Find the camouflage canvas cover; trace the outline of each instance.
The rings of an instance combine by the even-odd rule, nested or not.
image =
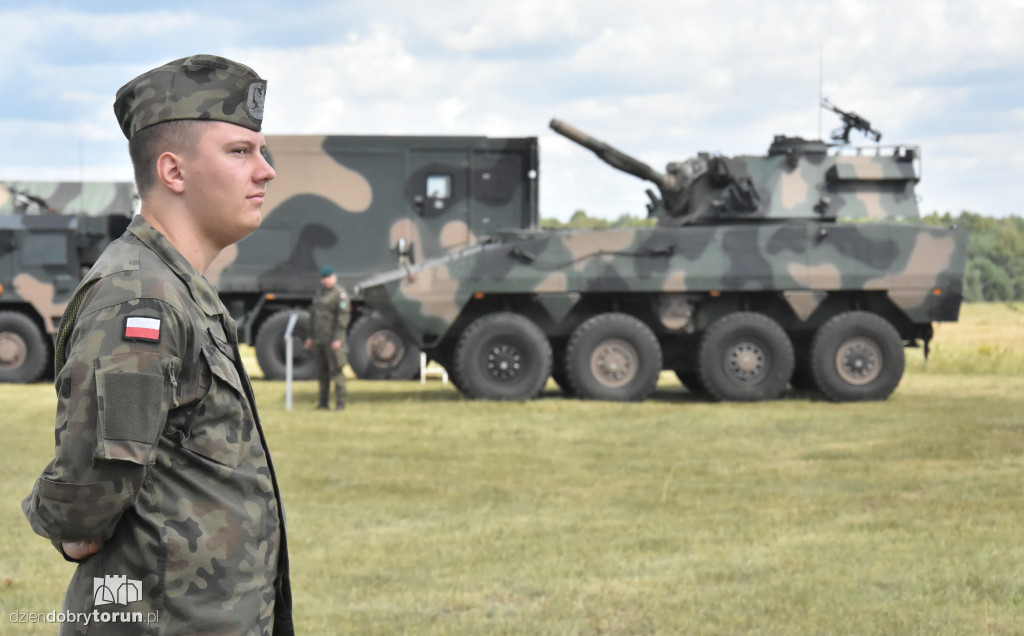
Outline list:
[[[19,214],[55,214],[100,216],[115,214],[130,216],[138,207],[138,196],[133,182],[88,182],[26,181],[0,181],[0,215]]]

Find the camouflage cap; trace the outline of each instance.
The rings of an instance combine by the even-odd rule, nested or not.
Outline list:
[[[211,55],[194,55],[170,62],[140,75],[118,90],[114,104],[114,112],[122,131],[129,140],[142,129],[160,123],[173,120],[211,120],[232,123],[256,131],[261,129],[267,82],[259,77],[251,68],[223,57]]]

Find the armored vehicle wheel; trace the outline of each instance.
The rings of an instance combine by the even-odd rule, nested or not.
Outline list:
[[[265,320],[259,330],[255,343],[256,358],[267,380],[282,380],[286,378],[286,346],[284,336],[292,311],[285,310],[274,313]],[[299,316],[292,332],[293,356],[293,380],[309,380],[315,378],[315,367],[312,354],[303,347],[308,333],[309,314],[304,310],[298,310]]]
[[[676,376],[687,390],[694,394],[704,396],[708,393],[706,388],[701,381],[699,372],[693,371],[685,371],[675,370]]]
[[[639,401],[647,398],[656,386],[661,369],[662,359],[661,348],[654,333],[646,324],[632,316],[621,313],[604,313],[593,317],[581,324],[572,334],[566,349],[566,368],[569,382],[577,396],[586,399],[625,401]]]
[[[711,396],[718,400],[741,401],[769,400],[776,398],[787,385],[794,369],[795,360],[793,348],[789,338],[777,322],[762,314],[751,312],[737,312],[725,316],[710,325],[703,335],[699,347],[699,367],[701,381]]]
[[[418,376],[420,349],[401,335],[399,331],[379,313],[373,312],[359,317],[348,331],[348,361],[357,377],[370,380],[389,379],[407,380]]]
[[[570,397],[575,396],[575,392],[569,382],[566,367],[565,346],[553,348],[553,360],[551,377],[566,396]]]
[[[45,339],[36,324],[28,317],[20,313],[12,311],[2,311],[0,315],[0,382],[26,383],[38,380],[50,360]]]
[[[455,376],[462,391],[469,397],[476,399],[507,400],[528,400],[538,395],[551,373],[552,355],[550,344],[540,328],[524,316],[509,312],[500,312],[483,316],[471,323],[459,339],[454,354]]]
[[[903,342],[898,332],[887,320],[866,312],[854,311],[841,314],[831,319],[819,329],[813,341],[811,353],[811,374],[814,385],[827,399],[838,402],[850,401],[883,400],[889,396],[900,382],[905,366]]]

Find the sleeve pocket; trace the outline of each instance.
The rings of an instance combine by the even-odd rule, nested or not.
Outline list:
[[[169,356],[157,354],[132,354],[100,358],[96,372],[96,383],[99,433],[95,456],[103,459],[122,460],[144,465],[152,464],[155,460],[156,445],[167,418],[171,388],[168,371],[173,359]]]

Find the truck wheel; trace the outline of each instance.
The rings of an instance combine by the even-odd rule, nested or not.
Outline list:
[[[509,312],[499,312],[481,317],[470,324],[458,341],[453,360],[460,388],[469,398],[497,400],[527,400],[537,396],[552,373],[552,353],[550,345],[543,332],[533,322],[521,315]]]
[[[0,315],[0,382],[21,383],[33,382],[41,376],[48,362],[52,363],[43,334],[32,320],[23,314],[12,311],[2,311]]]
[[[838,402],[851,401],[884,400],[895,390],[903,375],[905,364],[903,342],[898,332],[888,321],[876,315],[854,310],[836,316],[823,325],[816,334],[811,348],[811,373],[814,386],[829,400]]]
[[[348,331],[348,349],[349,363],[357,377],[370,380],[391,379],[407,380],[418,377],[420,350],[417,346],[401,335],[399,331],[380,314],[375,311],[358,318]]]
[[[789,338],[778,323],[767,316],[754,312],[736,312],[722,317],[708,327],[701,339],[698,356],[701,382],[714,399],[732,401],[752,401],[775,399],[787,385],[794,369],[795,360],[793,348]]]
[[[267,380],[286,380],[286,347],[284,336],[292,311],[284,310],[270,315],[261,326],[255,340],[256,358]],[[293,355],[293,380],[310,380],[316,377],[315,366],[312,353],[303,347],[308,334],[309,313],[304,310],[297,310],[299,315],[292,333]]]
[[[566,366],[566,347],[563,345],[559,347],[553,347],[553,358],[551,378],[552,378],[566,397],[574,397],[575,393],[568,379],[568,374]]]
[[[590,318],[573,331],[566,349],[566,366],[569,382],[577,396],[586,399],[625,401],[640,401],[646,399],[656,387],[662,364],[662,352],[656,336],[646,324],[632,316],[621,313],[604,313]]]

